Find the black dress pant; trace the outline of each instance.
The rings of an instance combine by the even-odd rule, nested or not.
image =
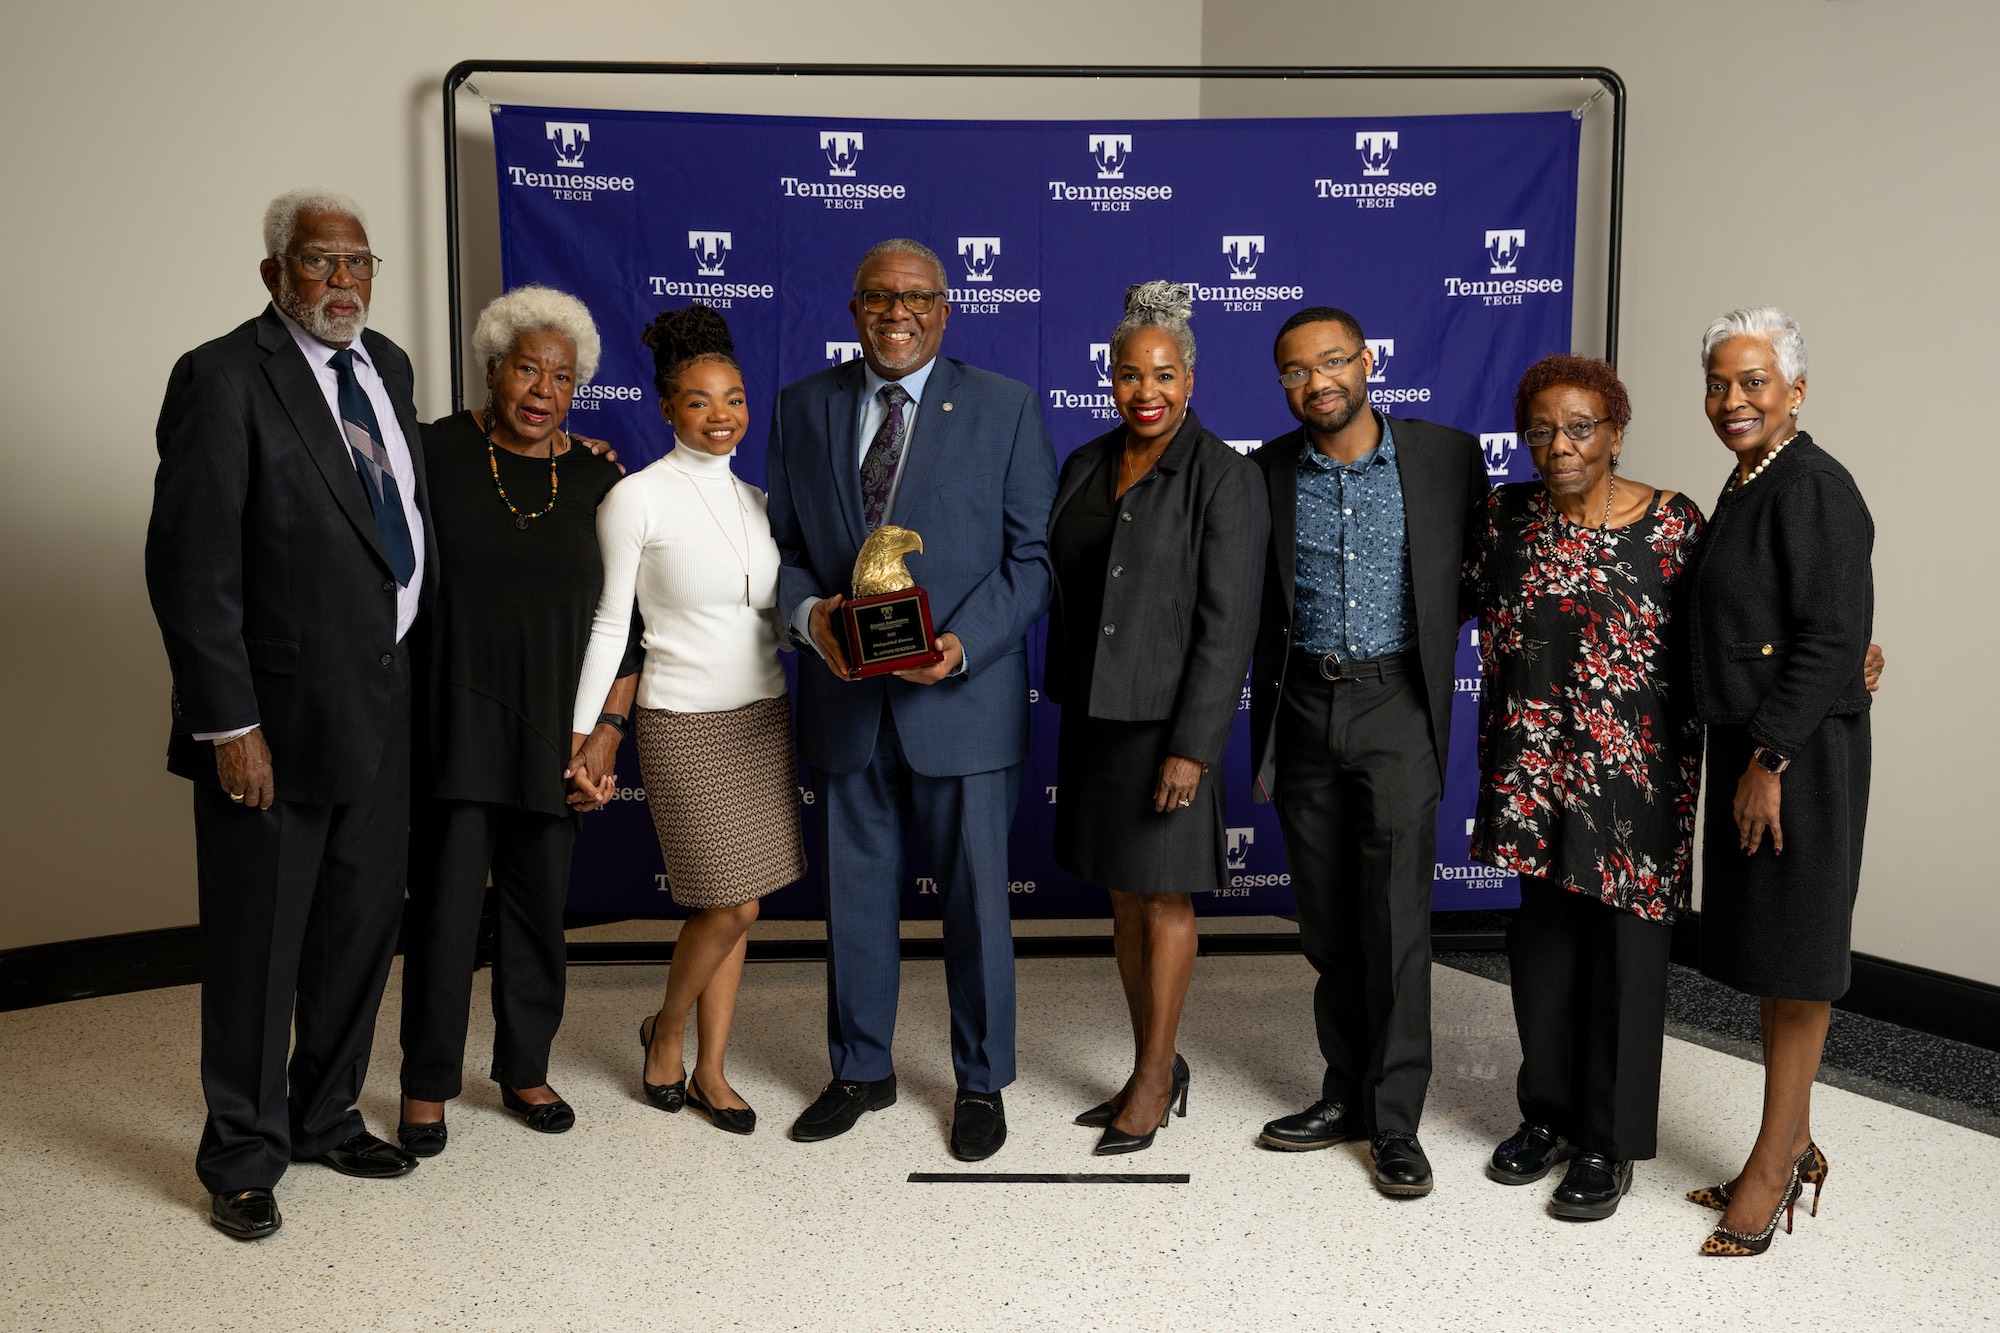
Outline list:
[[[431,800],[418,811],[410,879],[409,923],[403,979],[401,1090],[409,1098],[441,1102],[460,1095],[477,942],[490,871],[495,904],[491,1000],[497,1032],[489,1077],[506,1087],[529,1088],[547,1082],[549,1054],[564,1009],[566,956],[563,915],[576,830],[575,818],[480,802]]]
[[[201,952],[201,1076],[208,1113],[195,1165],[203,1185],[215,1194],[276,1186],[290,1161],[314,1157],[366,1128],[355,1105],[365,1078],[376,1020],[400,925],[407,852],[410,783],[407,690],[376,780],[361,799],[341,806],[278,800],[267,811],[245,808],[216,787],[198,783],[194,790]],[[407,683],[408,656],[397,655]]]
[[[1371,1133],[1417,1131],[1432,1067],[1430,1019],[1430,919],[1440,782],[1419,673],[1412,668],[1374,679],[1327,681],[1306,659],[1294,658],[1287,673],[1276,730],[1276,806],[1286,843],[1304,953],[1318,974],[1314,1000],[1317,1034],[1325,1064],[1322,1097],[1360,1111]]]
[[[1620,1161],[1655,1157],[1671,928],[1533,876],[1521,876],[1522,906],[1507,934],[1512,996],[1523,1055],[1517,1086],[1521,1114],[1527,1123],[1548,1125],[1583,1149]]]

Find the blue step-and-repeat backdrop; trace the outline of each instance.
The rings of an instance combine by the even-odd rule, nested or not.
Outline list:
[[[595,381],[577,391],[569,427],[610,440],[634,469],[670,448],[639,331],[660,309],[705,300],[731,319],[751,398],[753,428],[735,460],[740,477],[762,486],[767,412],[775,388],[860,353],[847,307],[857,258],[881,238],[908,235],[931,245],[947,264],[952,306],[943,353],[1034,385],[1059,458],[1114,425],[1106,346],[1128,284],[1163,276],[1190,284],[1196,294],[1196,406],[1209,428],[1244,450],[1294,427],[1270,359],[1277,326],[1305,304],[1335,304],[1359,316],[1376,358],[1370,393],[1385,413],[1436,420],[1480,435],[1495,482],[1534,475],[1512,432],[1511,388],[1528,363],[1570,346],[1579,127],[1569,113],[1350,119],[1043,122],[909,121],[662,114],[505,106],[493,108],[505,283],[541,282],[577,294],[592,310],[605,344]],[[569,908],[576,913],[674,916],[630,747],[620,760],[621,800],[584,821]],[[1064,873],[1052,860],[1057,708],[1038,696],[1011,857],[1017,915],[1096,916],[1109,910],[1103,892]],[[1275,813],[1249,797],[1247,689],[1225,768],[1230,884],[1223,894],[1196,896],[1201,911],[1289,913],[1289,876]],[[1511,907],[1517,899],[1513,880],[1467,862],[1478,669],[1468,630],[1460,645],[1452,769],[1440,810],[1435,908]],[[767,915],[812,918],[823,910],[816,874],[765,899]],[[905,913],[936,916],[938,900],[919,847],[912,846]],[[816,796],[800,774],[809,848]],[[1042,630],[1029,644],[1038,684]]]

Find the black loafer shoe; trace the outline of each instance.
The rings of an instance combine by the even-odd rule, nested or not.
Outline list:
[[[1595,1152],[1584,1151],[1576,1154],[1552,1199],[1551,1210],[1555,1216],[1569,1220],[1600,1220],[1611,1216],[1633,1184],[1633,1162],[1615,1161]]]
[[[283,1223],[271,1189],[250,1189],[232,1193],[212,1195],[211,1222],[220,1231],[238,1240],[256,1240],[274,1234]]]
[[[753,1108],[717,1108],[708,1103],[692,1077],[686,1080],[685,1104],[688,1109],[703,1113],[717,1129],[740,1135],[750,1135],[756,1127],[756,1114]]]
[[[576,1118],[573,1109],[559,1097],[551,1103],[529,1103],[503,1084],[500,1090],[503,1107],[519,1116],[529,1128],[544,1134],[556,1134],[566,1132],[574,1126]]]
[[[1515,1133],[1495,1148],[1485,1173],[1496,1182],[1511,1185],[1521,1185],[1541,1180],[1559,1162],[1572,1158],[1576,1152],[1575,1146],[1546,1125],[1532,1125],[1524,1122]]]
[[[1391,1132],[1378,1135],[1373,1139],[1374,1177],[1378,1191],[1392,1197],[1421,1197],[1431,1192],[1434,1183],[1430,1165],[1417,1138],[1411,1134]]]
[[[447,1145],[448,1131],[446,1123],[441,1120],[437,1122],[399,1122],[396,1132],[398,1141],[403,1148],[414,1157],[425,1158],[438,1156]]]
[[[1282,1151],[1303,1151],[1316,1150],[1367,1137],[1366,1128],[1359,1114],[1335,1102],[1322,1100],[1301,1112],[1266,1123],[1257,1140],[1264,1147]]]
[[[957,1159],[966,1162],[977,1162],[990,1157],[1004,1144],[1007,1133],[1003,1101],[1001,1092],[978,1094],[960,1088],[955,1097],[953,1122],[949,1143],[950,1150]]]
[[[883,1079],[871,1081],[833,1080],[796,1119],[791,1130],[791,1138],[798,1142],[819,1142],[836,1137],[852,1128],[863,1113],[887,1108],[897,1101],[897,1079],[893,1074]]]
[[[416,1169],[417,1158],[398,1145],[389,1143],[364,1130],[322,1153],[305,1159],[325,1165],[343,1174],[360,1178],[379,1179],[399,1177]]]

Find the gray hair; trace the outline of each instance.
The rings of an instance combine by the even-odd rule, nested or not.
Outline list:
[[[1192,370],[1196,357],[1196,342],[1189,323],[1193,310],[1193,291],[1186,285],[1165,280],[1154,280],[1128,287],[1125,300],[1125,315],[1110,336],[1110,353],[1115,359],[1130,336],[1142,329],[1157,329],[1171,335],[1180,351],[1184,366]]]
[[[1776,359],[1778,372],[1787,383],[1795,383],[1806,374],[1808,366],[1806,347],[1797,321],[1774,306],[1737,308],[1714,321],[1704,333],[1702,343],[1702,365],[1706,371],[1717,348],[1730,339],[1741,336],[1757,337],[1769,341]]]
[[[531,284],[513,289],[488,303],[478,316],[471,345],[477,363],[489,370],[513,349],[523,334],[550,331],[569,340],[574,348],[577,384],[589,383],[597,369],[601,351],[601,339],[587,306],[575,296],[545,286]]]
[[[938,255],[927,246],[913,239],[897,237],[886,239],[875,244],[862,256],[857,266],[855,277],[855,288],[859,291],[861,274],[871,262],[887,254],[902,253],[915,255],[929,264],[938,275],[938,285],[940,289],[948,289],[948,282],[945,269]]]
[[[359,206],[346,194],[315,188],[302,188],[286,192],[271,201],[264,213],[262,231],[265,255],[274,257],[288,253],[295,233],[297,217],[304,212],[328,212],[352,217],[366,229],[366,219]]]

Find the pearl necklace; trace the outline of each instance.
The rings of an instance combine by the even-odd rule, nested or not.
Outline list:
[[[1753,481],[1771,464],[1787,445],[1798,437],[1798,431],[1773,448],[1745,477],[1740,471],[1732,473],[1729,490],[1737,490]]]

